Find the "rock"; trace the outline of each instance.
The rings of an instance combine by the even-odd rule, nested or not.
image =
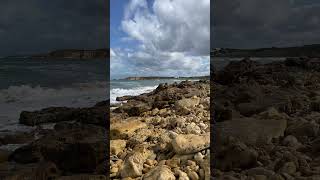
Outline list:
[[[59,169],[64,171],[76,173],[90,173],[94,172],[99,163],[106,159],[107,147],[107,134],[106,129],[99,126],[90,125],[86,124],[87,125],[80,125],[71,130],[62,131],[58,131],[43,137],[35,141],[30,144],[17,149],[13,153],[10,157],[10,159],[20,163],[32,163],[37,162],[41,159],[55,163]]]
[[[2,163],[8,161],[10,154],[10,152],[5,150],[1,150],[0,148],[0,163]]]
[[[241,168],[246,169],[256,167],[257,163],[258,153],[253,149],[238,141],[230,140],[230,142],[224,142],[224,144],[217,144],[217,146],[214,159],[215,159],[214,166],[215,167],[222,170],[228,170],[236,168]]]
[[[189,134],[200,134],[201,132],[201,130],[199,126],[198,126],[193,122],[191,123],[186,126],[186,133]]]
[[[145,112],[150,111],[152,108],[147,103],[139,101],[133,100],[132,99],[131,103],[126,103],[114,110],[113,112],[120,113],[125,112],[123,113],[127,113],[130,116],[139,116]]]
[[[9,160],[24,164],[33,163],[39,162],[41,158],[42,157],[40,152],[39,151],[38,147],[34,146],[30,144],[25,146],[24,146],[17,149],[9,156]]]
[[[19,123],[26,125],[33,126],[40,124],[47,123],[53,123],[65,121],[77,121],[89,124],[99,125],[105,127],[107,124],[106,117],[108,112],[108,108],[105,106],[94,106],[96,107],[88,108],[78,108],[56,107],[52,107],[43,109],[39,111],[30,112],[26,111],[24,111],[20,114]]]
[[[173,139],[172,144],[175,153],[180,154],[186,154],[195,153],[210,147],[210,136],[209,134],[203,135],[195,135],[191,134],[183,135],[185,134],[180,134]]]
[[[179,177],[178,180],[189,180],[189,178],[187,174],[187,173],[184,172],[179,169],[175,171],[175,175]]]
[[[256,167],[258,168],[252,168],[246,171],[249,176],[259,175],[263,175],[267,177],[270,177],[274,175],[275,173],[273,171],[265,169],[266,168],[260,167]]]
[[[295,173],[297,168],[294,162],[287,162],[283,164],[283,165],[279,170],[280,173],[286,173],[291,175],[295,175],[293,174]]]
[[[261,113],[253,118],[239,118],[231,120],[232,121],[217,122],[215,126],[217,130],[217,140],[220,141],[219,138],[223,139],[230,136],[236,138],[245,143],[250,144],[266,144],[270,143],[273,138],[278,138],[284,135],[287,125],[287,121],[285,118],[273,119],[266,118],[265,113]],[[259,129],[259,131],[256,130]]]
[[[64,176],[57,178],[57,180],[107,180],[108,178],[106,176],[102,175],[90,175],[82,174],[80,175]]]
[[[169,168],[168,166],[164,165],[160,166],[158,166],[153,169],[144,175],[142,179],[145,180],[174,180],[176,179],[173,173]]]
[[[297,122],[292,124],[287,128],[286,133],[286,134],[296,136],[294,137],[300,138],[304,136],[311,137],[316,137],[318,134],[319,129],[319,125],[318,124],[314,122],[303,121],[299,121]]]
[[[171,168],[175,168],[180,166],[180,159],[176,158],[172,158],[174,159],[170,159],[166,161],[166,165],[170,167]]]
[[[0,145],[15,144],[25,144],[30,142],[34,140],[34,133],[32,132],[29,133],[25,132],[20,132],[22,133],[8,134],[1,137],[0,138]]]
[[[126,145],[126,141],[124,140],[110,140],[110,153],[113,155],[117,155],[125,149]]]
[[[188,177],[192,180],[199,180],[199,177],[197,173],[193,171],[189,171],[188,173]]]
[[[297,138],[291,135],[286,136],[285,138],[282,142],[283,145],[290,147],[297,147],[301,145],[297,139]]]
[[[204,155],[200,152],[199,152],[194,155],[194,159],[199,163],[203,162]]]
[[[184,113],[189,113],[191,109],[198,105],[200,102],[200,98],[196,97],[191,97],[193,98],[187,98],[179,100],[175,103],[175,107],[177,110],[178,111]]]
[[[58,168],[56,167],[54,163],[48,162],[40,162],[39,164],[27,167],[26,168],[24,164],[24,167],[20,167],[16,169],[14,166],[9,168],[12,173],[11,175],[7,175],[6,178],[2,178],[0,179],[9,180],[32,180],[52,179],[56,179],[60,176],[60,172]],[[1,174],[0,176],[1,178]]]
[[[269,179],[270,180],[285,180],[282,176],[278,174],[273,174],[275,175],[270,176]]]
[[[157,108],[155,108],[153,109],[151,114],[154,116],[158,114],[159,113],[159,109]]]
[[[122,178],[131,177],[138,177],[142,175],[143,165],[146,160],[150,157],[152,156],[153,152],[149,150],[142,146],[139,146],[134,149],[132,154],[127,157],[120,172]]]
[[[142,128],[147,127],[147,124],[142,122],[138,120],[128,120],[128,121],[111,124],[110,131],[110,138],[113,139],[124,139],[128,137],[135,131],[138,129]]]
[[[76,110],[75,108],[57,107],[52,107],[50,108],[46,108],[39,111],[30,112],[26,111],[21,112],[19,120],[19,123],[26,125],[33,126],[44,123],[51,123],[63,121],[70,121],[74,120],[74,113]]]

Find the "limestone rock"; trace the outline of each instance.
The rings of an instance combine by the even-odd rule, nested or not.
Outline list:
[[[174,180],[176,179],[173,173],[166,165],[161,165],[163,166],[158,166],[150,171],[148,173],[143,176],[143,180]]]
[[[195,153],[210,147],[210,136],[208,132],[206,135],[202,135],[186,134],[187,135],[181,134],[179,135],[174,138],[172,142],[173,150],[174,148],[175,153],[180,154],[186,154]]]

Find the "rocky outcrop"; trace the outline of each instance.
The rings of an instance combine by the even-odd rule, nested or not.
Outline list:
[[[214,115],[216,122],[214,126],[215,132],[214,150],[212,154],[214,161],[212,172],[215,179],[284,179],[316,179],[320,176],[318,147],[319,139],[319,112],[318,103],[320,79],[320,58],[288,58],[283,61],[276,61],[268,63],[262,63],[246,58],[240,61],[232,62],[224,68],[214,73],[212,84],[214,104]]]
[[[180,83],[168,84],[160,84],[154,91],[137,96],[123,97],[119,99],[128,101],[111,112],[111,135],[112,143],[110,155],[111,163],[110,179],[128,178],[126,179],[139,178],[148,180],[155,179],[209,179],[210,175],[210,115],[209,111],[210,99],[210,90],[209,81],[184,81]]]

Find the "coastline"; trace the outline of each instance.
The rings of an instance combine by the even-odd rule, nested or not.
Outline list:
[[[175,178],[175,174],[182,178],[190,177],[204,179],[210,177],[210,116],[209,110],[210,94],[210,88],[209,81],[183,81],[179,83],[167,84],[160,84],[154,91],[137,96],[132,96],[122,97],[121,100],[128,101],[112,111],[111,110],[110,129],[110,158],[112,161],[110,167],[110,179],[127,178],[133,178],[142,177],[148,179],[155,179],[160,176],[167,178]]]

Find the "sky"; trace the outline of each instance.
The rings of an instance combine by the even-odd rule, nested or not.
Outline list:
[[[214,7],[212,9],[213,17],[211,25],[212,36],[211,47],[228,48],[253,48],[276,47],[299,46],[309,44],[320,44],[320,0],[213,0],[211,5]]]
[[[133,76],[194,76],[209,75],[210,63],[210,0],[129,0],[125,1],[111,0],[110,3],[111,14],[110,18],[111,78],[115,79]]]
[[[108,8],[105,0],[54,0],[50,1],[36,0],[29,0],[25,1],[21,0],[0,0],[0,56],[18,55],[42,53],[58,49],[73,48],[89,49],[102,48],[106,48],[108,40],[108,35],[107,28],[108,23],[106,14]]]

